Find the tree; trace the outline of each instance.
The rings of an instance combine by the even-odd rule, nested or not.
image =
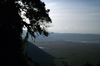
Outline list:
[[[43,2],[39,0],[0,0],[0,66],[29,66],[31,65],[28,58],[26,53],[24,52],[25,42],[26,42],[28,38],[28,34],[30,34],[35,38],[37,33],[38,36],[38,34],[48,36],[49,33],[47,32],[45,28],[49,26],[46,25],[46,23],[50,23],[52,22],[49,16],[49,12],[50,10],[48,9],[46,10],[44,2]],[[27,33],[25,38],[23,40],[22,37],[23,29],[24,25],[27,29]],[[22,16],[22,15],[29,19],[30,23],[25,22],[24,20],[25,18],[20,16]],[[24,13],[24,14],[21,13],[25,12]]]
[[[87,62],[88,63],[83,66],[92,66],[92,64],[90,64]]]

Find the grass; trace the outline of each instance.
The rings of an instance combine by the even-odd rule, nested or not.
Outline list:
[[[60,42],[52,43],[54,42],[51,43],[47,42],[43,43],[39,42],[41,43],[38,43],[35,45],[49,48],[51,49],[43,49],[44,51],[55,57],[56,57],[55,60],[54,59],[56,65],[54,66],[63,66],[62,61],[63,61],[67,62],[68,66],[84,66],[84,64],[86,64],[88,62],[94,65],[98,64],[100,61],[100,44],[88,44],[90,43],[86,44],[79,43],[67,42]]]

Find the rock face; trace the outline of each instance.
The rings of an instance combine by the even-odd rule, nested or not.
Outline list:
[[[28,52],[28,56],[32,58],[33,61],[39,63],[40,66],[49,66],[53,66],[54,60],[55,57],[52,56],[39,48],[30,42],[28,42],[28,47],[27,45],[26,49]],[[53,65],[51,65],[51,64],[52,64]]]

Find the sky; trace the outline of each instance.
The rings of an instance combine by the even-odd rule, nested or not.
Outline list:
[[[49,17],[50,16],[52,20],[52,26],[48,28],[49,33],[50,32],[59,33],[75,33],[90,34],[100,34],[100,0],[42,0],[46,5],[46,9],[50,9]]]

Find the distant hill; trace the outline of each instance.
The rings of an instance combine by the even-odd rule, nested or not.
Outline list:
[[[100,43],[100,34],[84,34],[70,33],[55,33],[51,34],[47,37],[41,36],[41,35],[37,37],[36,36],[35,43],[40,42],[57,42],[61,41],[59,42],[64,41],[71,41],[74,42],[72,41],[77,42],[79,41],[80,43],[80,41],[83,42],[89,42],[93,43],[91,42],[96,43],[94,42],[99,43]],[[31,37],[30,35],[28,41],[32,42],[33,44],[34,42]],[[26,32],[26,31],[24,31],[23,34],[24,37]],[[34,39],[34,38],[33,37],[33,39]]]
[[[49,34],[48,38],[50,39],[51,38],[96,38],[100,39],[100,34],[86,34],[74,33],[53,33]],[[26,31],[24,29],[23,33],[25,36]],[[40,34],[39,38],[43,38],[45,36],[41,36]],[[38,38],[38,37],[37,36],[37,38]],[[47,38],[46,37],[46,39],[47,39]]]
[[[94,39],[92,40],[99,39],[100,41],[100,34],[80,34],[70,33],[58,34],[60,33],[55,33],[51,35],[54,37],[56,37],[62,39]]]
[[[54,63],[54,57],[42,50],[33,44],[34,43],[28,42],[28,47],[27,45],[26,49],[28,53],[28,56],[32,58],[33,61],[39,63],[40,65],[41,66],[53,66],[48,63]]]

